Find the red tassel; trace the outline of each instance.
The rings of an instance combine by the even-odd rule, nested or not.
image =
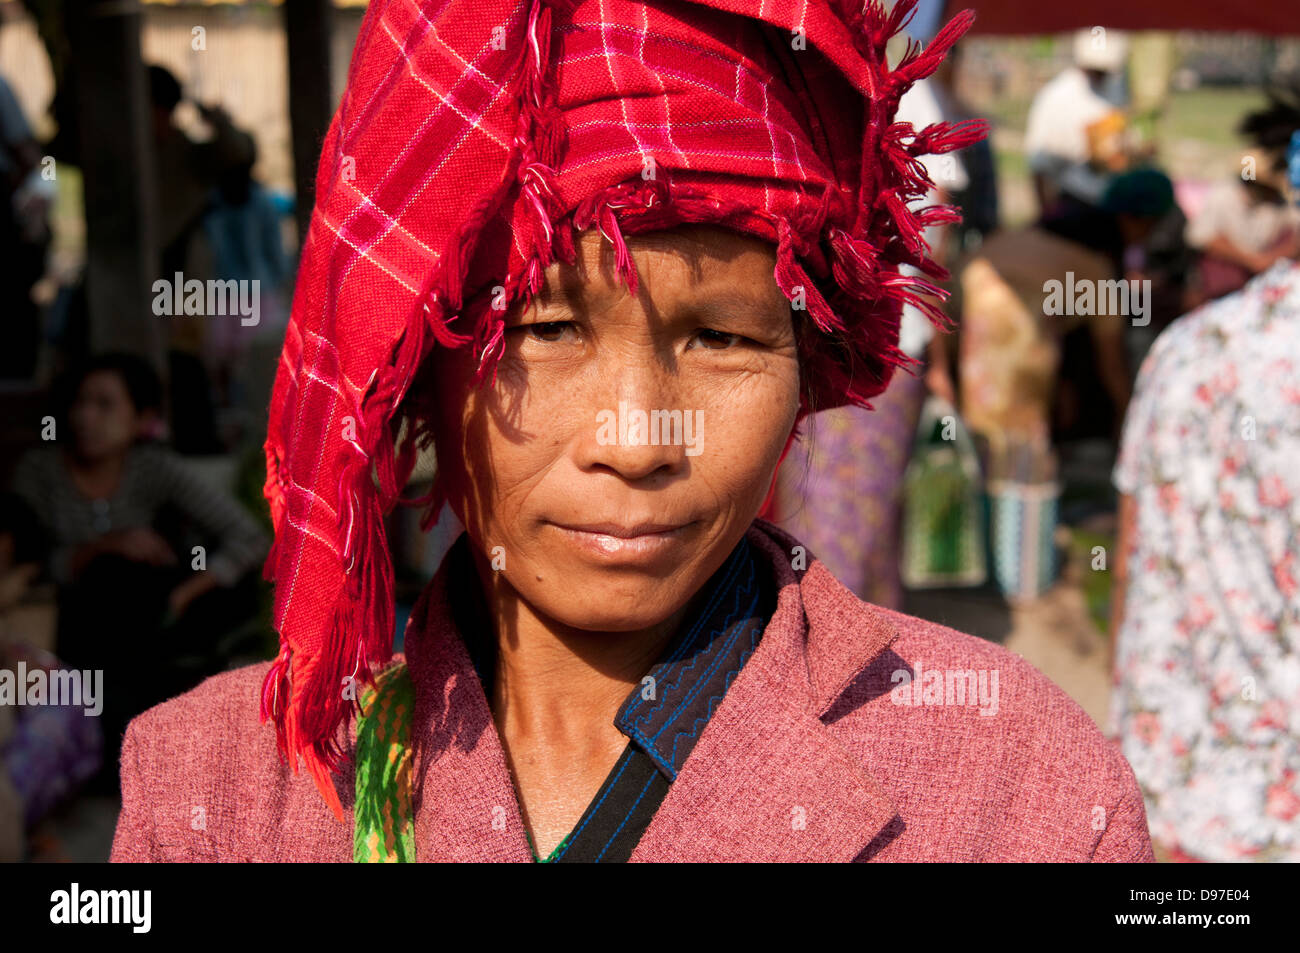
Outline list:
[[[957,122],[940,122],[932,124],[917,133],[908,150],[913,156],[924,154],[941,154],[965,148],[985,138],[989,131],[988,121],[981,119],[970,119]]]
[[[636,296],[638,288],[638,277],[636,267],[624,238],[616,215],[607,203],[600,208],[600,231],[614,245],[616,270],[624,278],[630,294]]]
[[[504,348],[504,318],[493,314],[494,309],[489,309],[483,323],[483,341],[480,351],[480,357],[476,375],[476,384],[481,384],[490,377],[491,382],[495,384],[497,364]]]
[[[884,195],[884,206],[892,218],[900,239],[912,254],[923,255],[929,250],[916,221],[915,215],[899,197],[896,193],[890,192]]]
[[[788,223],[782,222],[779,227],[779,236],[777,252],[777,262],[774,276],[779,288],[793,302],[801,289],[806,307],[818,328],[826,334],[845,329],[843,322],[835,313],[815,283],[796,259],[794,246],[795,237]]]
[[[337,820],[341,823],[346,823],[346,818],[336,790],[333,783],[331,768],[316,753],[313,749],[309,748],[304,753],[304,762],[310,775],[323,799]]]
[[[448,322],[433,310],[426,301],[424,308],[424,313],[436,342],[443,347],[456,348],[468,343],[472,338],[466,335],[458,334],[450,330]]]
[[[904,87],[929,76],[937,69],[947,52],[967,31],[974,22],[975,14],[973,10],[964,10],[953,17],[935,36],[923,52],[918,50],[909,58],[905,55],[891,75],[891,82],[896,88]],[[916,0],[903,0],[904,3],[914,4]]]
[[[288,704],[290,684],[288,674],[292,651],[285,639],[280,640],[280,653],[264,679],[260,707],[260,719],[263,723],[269,718],[275,719],[278,725]],[[283,738],[280,744],[283,750]]]

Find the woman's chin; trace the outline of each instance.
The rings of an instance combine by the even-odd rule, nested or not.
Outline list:
[[[660,625],[673,616],[689,599],[693,593],[670,581],[660,580],[639,585],[629,585],[628,580],[604,581],[597,579],[582,578],[564,582],[562,588],[550,588],[529,599],[535,609],[568,627],[585,631],[627,632],[644,630]]]

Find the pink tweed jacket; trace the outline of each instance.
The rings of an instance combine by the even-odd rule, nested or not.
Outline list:
[[[749,533],[777,579],[778,605],[760,643],[723,699],[632,856],[632,861],[1152,861],[1142,798],[1130,767],[1083,710],[1033,667],[995,644],[861,602],[809,556],[805,570],[795,540],[760,521]],[[112,851],[113,861],[351,861],[352,828],[335,820],[306,774],[295,775],[279,758],[272,727],[258,723],[258,697],[267,663],[222,674],[134,719],[126,732],[121,761],[123,804]],[[530,851],[502,745],[470,659],[453,625],[442,573],[428,586],[407,630],[407,658],[415,685],[415,848],[421,861],[530,861]],[[342,803],[350,812],[353,779],[348,771],[337,782]]]

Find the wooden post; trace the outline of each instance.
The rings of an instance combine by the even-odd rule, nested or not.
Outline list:
[[[160,269],[157,239],[154,159],[151,132],[150,106],[140,40],[142,15],[139,3],[116,0],[91,0],[66,4],[66,18],[76,86],[78,138],[84,189],[87,253],[86,286],[92,351],[121,350],[139,354],[163,371],[164,328],[152,309],[152,286]]]
[[[285,0],[284,17],[288,49],[290,113],[296,193],[296,213],[300,243],[305,239],[314,200],[314,184],[323,139],[328,129],[333,107],[331,72],[332,5],[330,0]]]

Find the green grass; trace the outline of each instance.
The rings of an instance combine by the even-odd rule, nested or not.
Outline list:
[[[1114,559],[1116,541],[1113,536],[1071,527],[1070,559],[1083,568],[1081,575],[1082,588],[1091,619],[1101,633],[1108,634],[1109,624],[1112,574],[1109,562],[1105,571],[1094,571],[1091,567],[1093,558],[1092,551],[1095,546],[1104,546],[1108,559]]]
[[[1190,139],[1227,147],[1234,147],[1241,142],[1235,130],[1243,114],[1265,105],[1266,99],[1257,88],[1204,88],[1172,94],[1161,124],[1160,135],[1167,141]]]
[[[1031,100],[1024,98],[999,98],[985,105],[977,112],[981,117],[989,119],[993,127],[1021,132],[1025,130]]]
[[[1161,134],[1166,140],[1190,139],[1232,147],[1239,142],[1234,129],[1244,114],[1263,105],[1266,99],[1259,89],[1251,87],[1239,88],[1204,88],[1171,94],[1162,119]],[[1003,98],[988,104],[981,112],[995,127],[1020,132],[1024,129],[1031,100],[1022,98]]]
[[[1030,174],[1026,154],[1020,149],[995,149],[995,162],[999,177],[1006,179],[1028,179]]]

